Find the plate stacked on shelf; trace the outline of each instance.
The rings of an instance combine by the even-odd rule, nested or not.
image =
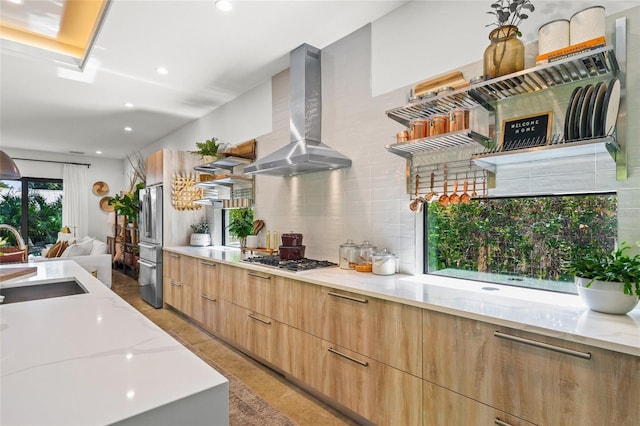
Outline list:
[[[614,78],[608,82],[600,82],[594,85],[579,86],[574,89],[570,97],[565,114],[564,133],[564,141],[603,137],[612,134],[616,124],[619,110],[621,90],[619,79]]]

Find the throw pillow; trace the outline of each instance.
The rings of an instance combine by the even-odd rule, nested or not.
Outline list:
[[[61,257],[67,257],[84,256],[89,255],[93,246],[93,238],[84,242],[72,244],[65,250]]]
[[[47,258],[51,258],[60,257],[65,250],[66,250],[68,246],[68,242],[66,241],[59,241],[55,244],[47,251],[46,256]]]
[[[93,245],[91,250],[90,255],[94,255],[107,254],[108,252],[108,247],[106,243],[102,241],[95,239],[93,241]]]

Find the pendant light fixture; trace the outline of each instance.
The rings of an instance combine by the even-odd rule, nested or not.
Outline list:
[[[21,175],[17,166],[15,163],[4,151],[0,150],[0,179],[5,180],[16,180],[21,178]]]

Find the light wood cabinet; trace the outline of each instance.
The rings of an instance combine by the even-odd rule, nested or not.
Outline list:
[[[417,425],[422,423],[422,380],[414,376],[330,342],[317,338],[305,341],[305,346],[299,349],[304,352],[311,351],[316,352],[301,356],[303,362],[309,362],[305,378],[312,386],[349,409],[378,425]]]
[[[422,378],[422,309],[371,297],[309,284],[298,282],[298,314],[296,318],[295,326],[323,339],[330,341],[414,375]]]
[[[241,268],[233,268],[230,273],[233,302],[238,305],[246,308],[284,323],[291,324],[293,321],[296,302],[296,285],[295,281],[263,272],[258,272]]]
[[[194,284],[196,279],[196,259],[191,257],[171,252],[163,252],[163,284],[164,302],[187,315],[192,316],[192,304]]]
[[[423,326],[424,362],[424,379],[536,424],[577,426],[610,424],[623,425],[637,425],[637,407],[640,400],[640,358],[610,351],[431,311],[425,310]]]
[[[423,426],[475,425],[487,426],[491,425],[506,426],[533,426],[534,424],[510,415],[506,413],[426,381],[424,381],[423,396],[424,400],[423,411]]]
[[[149,186],[163,183],[163,150],[160,150],[146,157],[146,175],[145,182],[147,186]]]

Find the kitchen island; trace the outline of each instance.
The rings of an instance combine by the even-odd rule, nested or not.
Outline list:
[[[0,305],[0,425],[83,425],[106,424],[137,425],[175,425],[204,424],[225,425],[229,423],[228,400],[228,382],[225,378],[128,304],[75,262],[66,260],[27,265],[37,267],[37,273],[2,282],[2,288],[52,283],[63,279],[77,282],[87,293]],[[26,266],[22,265],[7,266],[2,269]]]

